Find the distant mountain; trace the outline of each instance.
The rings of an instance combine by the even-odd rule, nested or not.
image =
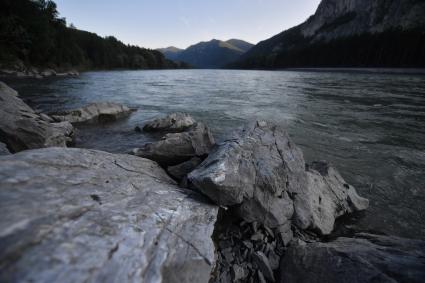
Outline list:
[[[259,43],[241,57],[238,62],[229,67],[248,68],[318,67],[425,67],[425,1],[421,0],[322,0],[315,14],[302,24]]]
[[[168,59],[185,62],[194,67],[201,68],[219,68],[224,66],[239,59],[241,55],[248,51],[252,46],[254,45],[243,40],[233,39],[227,41],[223,41],[214,39],[207,42],[201,42],[191,46],[184,50],[179,49],[174,47],[170,47],[158,50],[162,52],[166,57]]]
[[[177,60],[178,57],[183,50],[183,49],[178,48],[173,46],[172,46],[165,48],[160,48],[156,50],[159,51],[168,59],[173,60]]]

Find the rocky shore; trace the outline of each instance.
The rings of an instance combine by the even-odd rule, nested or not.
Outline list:
[[[49,68],[42,68],[25,66],[22,62],[18,62],[14,64],[7,66],[0,66],[0,77],[8,77],[25,78],[29,78],[40,79],[52,77],[78,76],[79,72],[76,70],[57,70]]]
[[[425,241],[359,232],[341,237],[333,236],[336,219],[367,209],[369,202],[358,194],[332,165],[324,161],[306,163],[301,150],[294,144],[284,128],[267,121],[255,121],[238,130],[226,141],[217,144],[207,125],[184,113],[173,113],[138,126],[136,132],[156,132],[162,134],[162,139],[129,150],[130,154],[115,154],[89,149],[67,148],[78,133],[74,128],[83,123],[109,123],[132,114],[130,108],[114,103],[98,103],[77,109],[49,115],[36,113],[20,99],[16,92],[0,82],[0,213],[0,282],[299,282],[422,282],[425,277]]]

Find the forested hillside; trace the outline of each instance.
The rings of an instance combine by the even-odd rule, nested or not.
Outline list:
[[[111,69],[120,68],[143,69],[177,68],[179,65],[167,59],[158,51],[127,45],[111,36],[103,38],[93,33],[76,29],[72,27],[67,27],[65,19],[59,17],[59,13],[56,5],[53,1],[37,0],[0,0],[0,66],[12,66],[18,63],[25,66],[46,67],[62,69],[68,68],[87,69]]]

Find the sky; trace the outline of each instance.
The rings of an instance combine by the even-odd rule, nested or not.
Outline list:
[[[233,38],[241,39],[255,44],[291,27],[300,24],[315,12],[320,0],[165,0],[55,0],[61,17],[65,17],[68,24],[72,23],[79,29],[97,33],[102,36],[112,35],[127,44],[131,44],[152,49],[173,46],[184,48],[196,43],[213,39],[227,40]]]

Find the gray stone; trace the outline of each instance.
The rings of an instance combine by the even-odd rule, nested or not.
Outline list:
[[[17,92],[10,88],[5,84],[0,81],[0,141],[6,144],[11,152],[17,152],[22,150],[55,146],[60,146],[64,147],[73,142],[73,136],[74,132],[71,124],[67,122],[57,123],[50,123],[44,119],[26,104],[17,96]]]
[[[261,271],[259,271],[257,272],[258,276],[258,282],[261,283],[267,283],[267,282],[264,276]],[[254,281],[252,280],[252,282],[256,282]]]
[[[0,142],[0,155],[7,155],[11,154],[8,149],[6,145],[6,144]]]
[[[235,281],[241,280],[246,278],[247,274],[246,270],[241,266],[239,265],[233,265],[231,270],[232,282],[237,282]]]
[[[218,210],[215,206],[201,201],[201,197],[195,192],[178,188],[173,180],[155,162],[129,155],[118,155],[93,150],[61,148],[51,148],[25,151],[14,155],[0,157],[0,263],[0,282],[204,282],[208,282],[214,261],[214,246],[211,238]]]
[[[186,130],[195,124],[195,119],[186,113],[172,113],[162,118],[158,118],[148,122],[144,125],[143,130],[149,132],[163,131],[166,132],[182,132]]]
[[[145,144],[140,148],[135,149],[131,152],[135,155],[153,160],[165,166],[172,166],[186,161],[194,157],[202,157],[208,154],[215,144],[213,136],[207,127],[203,123],[197,122],[197,123],[184,132],[178,133],[168,133],[160,141]]]
[[[185,176],[196,168],[202,161],[202,159],[198,157],[194,157],[189,160],[180,164],[174,166],[170,166],[167,168],[167,172],[174,178],[177,180],[182,180]]]
[[[258,251],[253,254],[253,260],[254,262],[258,267],[261,272],[267,280],[274,282],[275,280],[273,272],[268,259],[265,254],[259,251]]]
[[[187,176],[193,186],[218,204],[224,206],[237,206],[240,217],[249,222],[257,221],[270,228],[274,228],[287,223],[292,218],[301,229],[310,229],[322,234],[328,234],[332,231],[335,219],[343,214],[365,209],[368,201],[358,196],[354,188],[347,185],[337,171],[331,167],[328,168],[328,174],[323,176],[311,167],[307,172],[302,152],[291,140],[285,131],[272,123],[260,121],[250,124],[232,138],[219,145],[208,157],[205,161]]]
[[[96,103],[92,103],[88,105],[74,110],[70,110],[53,113],[50,116],[57,121],[67,121],[71,123],[100,123],[111,122],[121,118],[127,117],[132,111],[131,109],[124,105],[119,104],[111,102],[98,102]]]
[[[278,281],[288,283],[295,282],[299,283],[306,282],[350,283],[365,282],[406,282],[419,283],[424,282],[425,274],[425,241],[367,234],[358,234],[353,238],[339,238],[331,242],[321,243],[312,243],[301,246],[290,246],[280,264],[280,272],[281,276]]]

